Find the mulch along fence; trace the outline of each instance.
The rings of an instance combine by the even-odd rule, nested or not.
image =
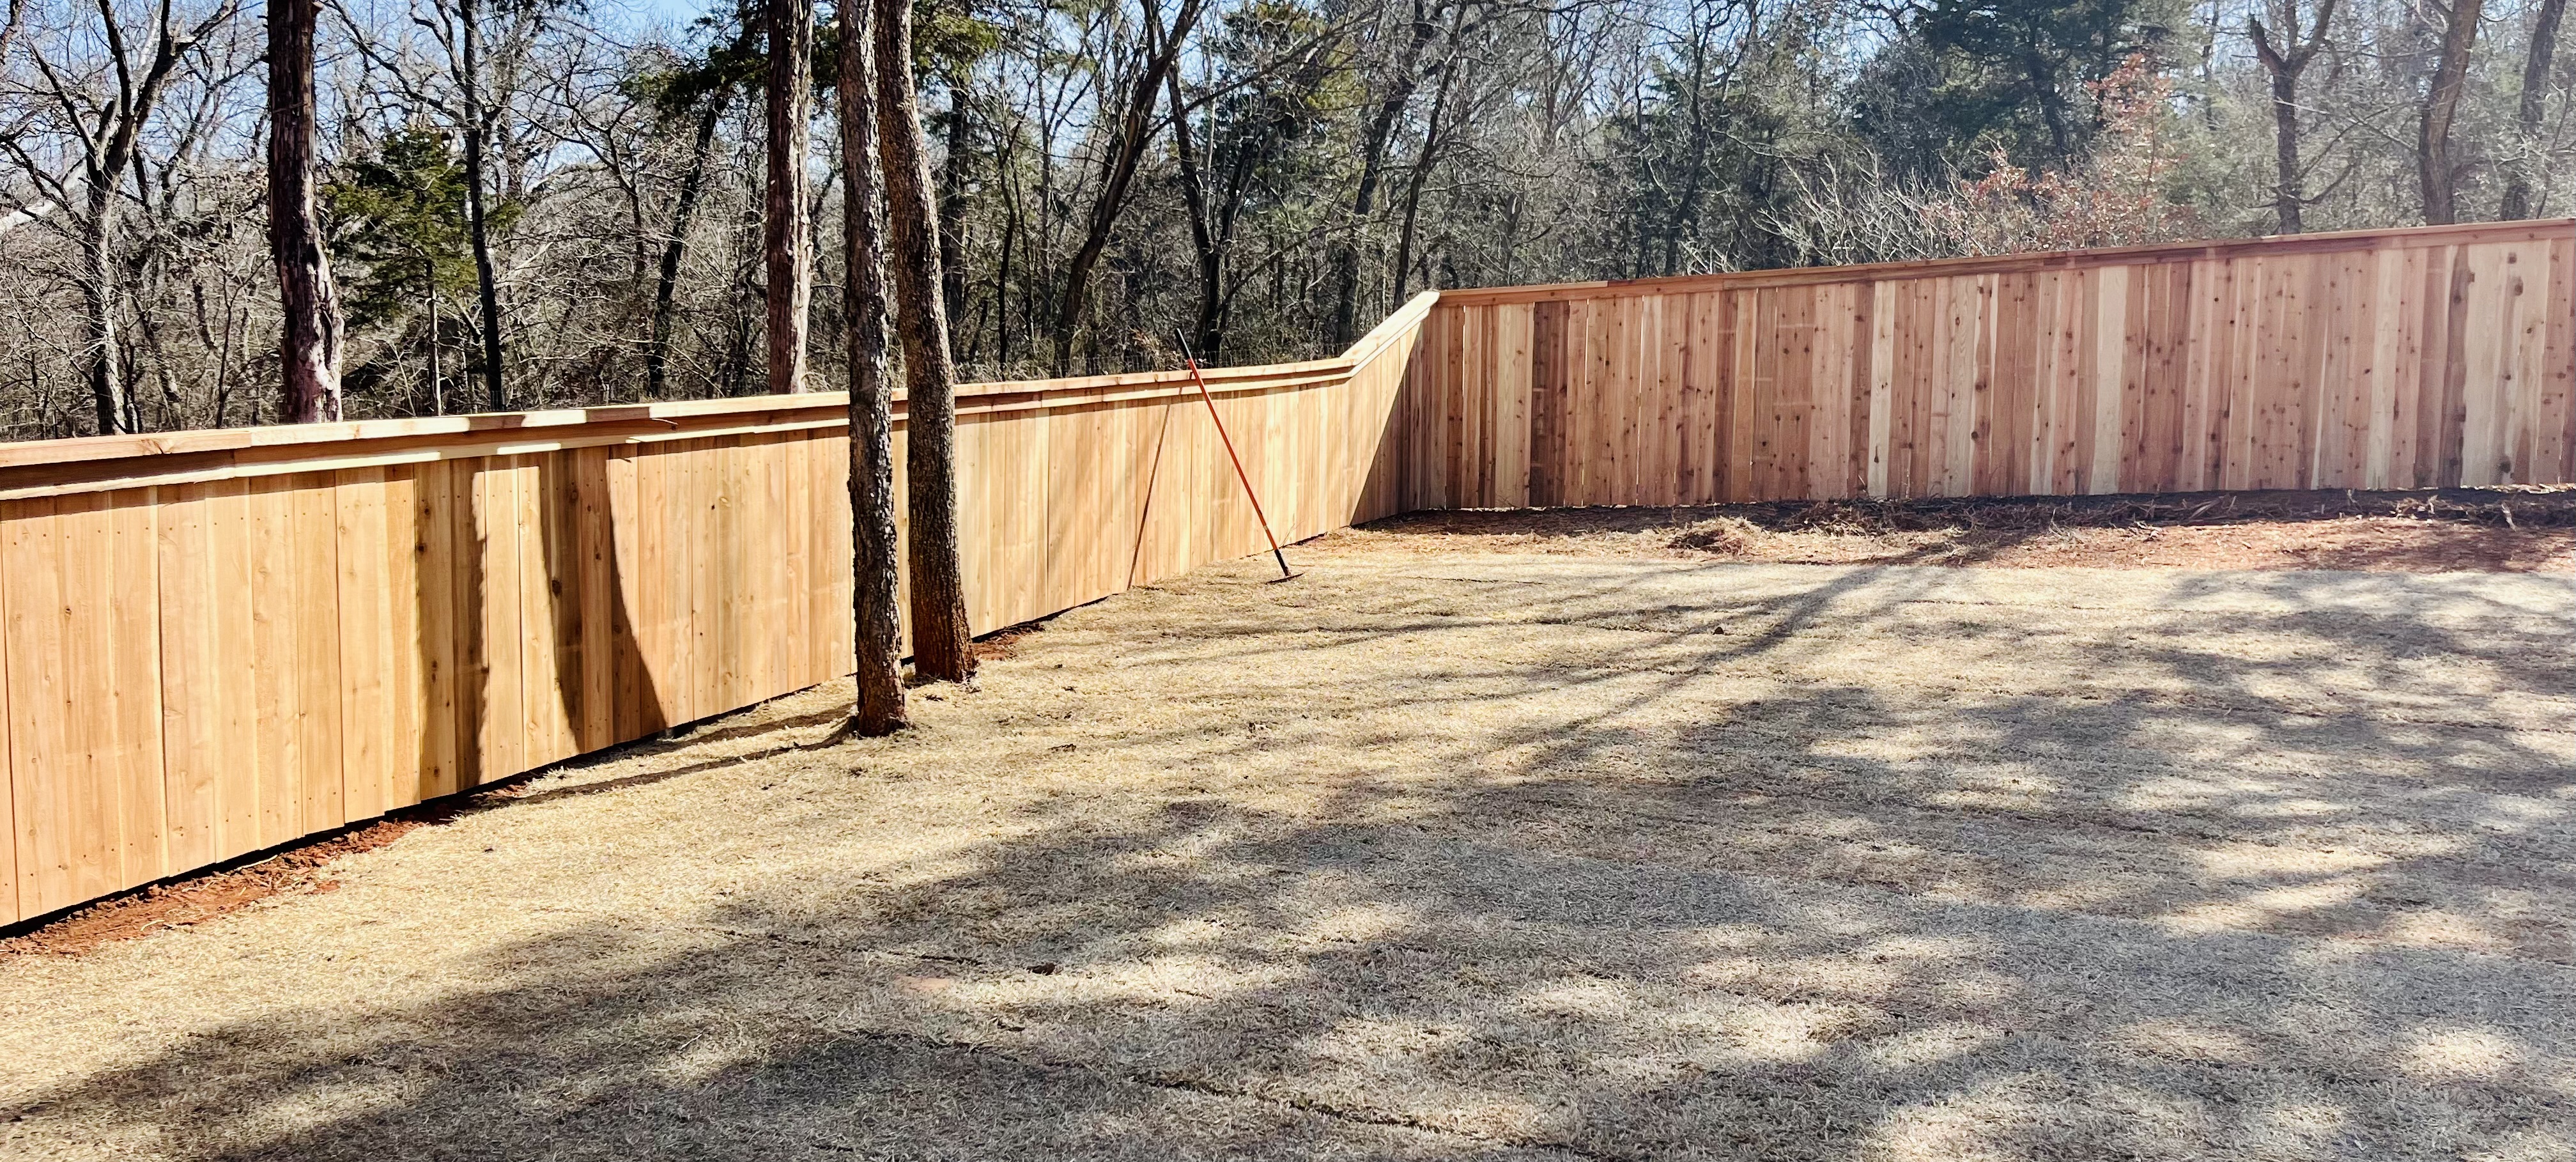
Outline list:
[[[790,692],[845,673],[851,644],[845,397],[818,395],[0,445],[0,753],[0,924],[42,914]],[[1283,540],[1421,508],[1797,498],[2567,482],[2576,448],[2576,222],[2556,221],[1752,274],[1423,294],[1339,359],[1209,372],[1221,411]],[[970,615],[996,629],[1265,546],[1187,377],[1160,373],[979,386],[960,392],[960,471]]]

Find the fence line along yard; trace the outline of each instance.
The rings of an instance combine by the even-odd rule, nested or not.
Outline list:
[[[805,687],[847,672],[850,647],[845,397],[818,395],[0,445],[0,754],[0,923],[45,913]],[[1760,498],[2566,481],[2576,457],[2576,222],[2565,221],[1421,295],[1338,359],[1208,372],[1212,389],[1283,540],[1418,508],[1564,503],[1657,504]],[[985,385],[961,391],[959,448],[966,579],[973,624],[996,629],[1265,546],[1185,373]]]

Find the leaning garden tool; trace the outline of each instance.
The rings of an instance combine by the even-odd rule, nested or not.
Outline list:
[[[1232,442],[1224,427],[1208,387],[1191,351],[1186,336],[1176,329],[1174,334],[1191,376],[1208,408],[1213,422],[1265,534],[1282,574],[1281,581],[1291,580],[1298,575],[1290,569],[1275,535]]]

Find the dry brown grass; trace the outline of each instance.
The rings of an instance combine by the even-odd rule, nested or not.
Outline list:
[[[1071,612],[988,663],[980,690],[926,689],[920,729],[897,739],[797,750],[830,728],[845,692],[824,689],[537,780],[521,796],[332,864],[337,892],[283,896],[222,919],[68,955],[0,958],[0,1156],[215,1158],[554,1157],[2558,1158],[2576,1150],[2576,843],[2566,825],[2576,766],[2576,595],[2563,577],[1845,568],[1343,550],[1276,586],[1249,560]]]

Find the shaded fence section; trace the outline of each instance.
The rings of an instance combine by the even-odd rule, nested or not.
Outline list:
[[[2564,220],[1607,283],[1443,292],[1423,332],[1428,383],[1399,413],[1404,508],[1697,503],[1767,499],[2331,487],[2413,487],[2567,481],[2575,457],[2576,224]]]
[[[0,808],[0,923],[34,916],[806,687],[849,672],[851,633],[845,396],[823,394],[545,413],[174,434],[0,446],[0,752],[8,756]],[[961,391],[959,435],[964,572],[973,624],[992,630],[1265,545],[1187,376],[1162,374],[979,386]],[[1396,511],[1381,439],[1412,355],[1427,296],[1338,360],[1209,372],[1219,406],[1281,535],[1303,537]]]

